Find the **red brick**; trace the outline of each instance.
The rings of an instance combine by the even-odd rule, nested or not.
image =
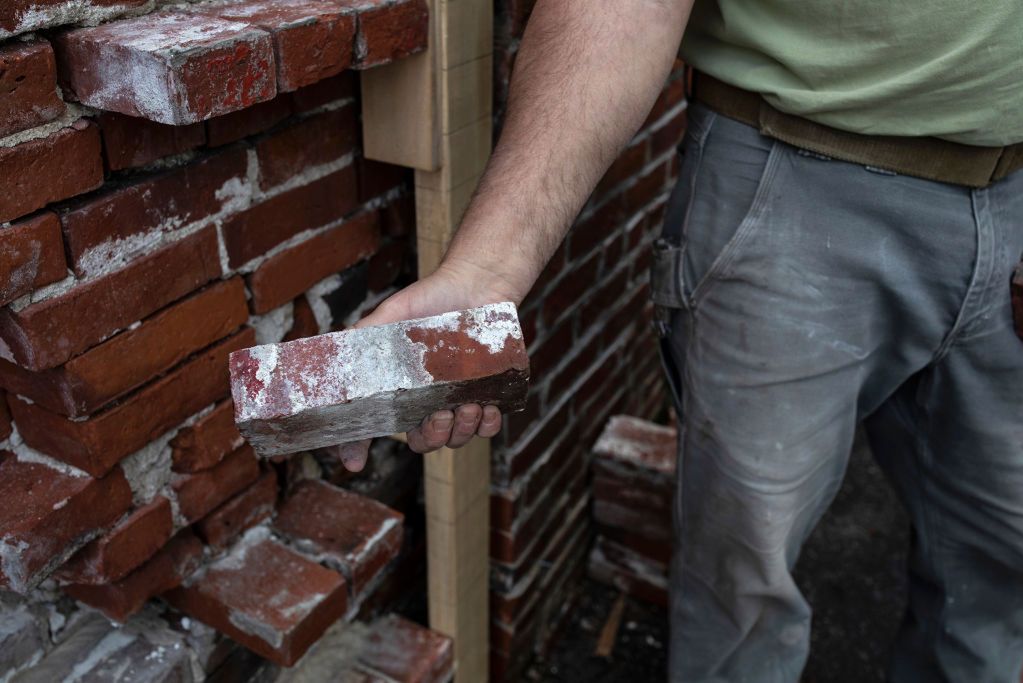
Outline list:
[[[653,133],[650,141],[651,151],[651,156],[655,158],[667,152],[675,149],[680,143],[684,134],[687,123],[687,111],[683,109],[675,114],[673,118],[665,123]]]
[[[677,454],[677,433],[673,427],[657,424],[629,416],[617,415],[610,419],[592,450],[598,460],[613,462],[632,471],[646,471],[660,474],[670,479],[674,477]]]
[[[201,124],[174,126],[153,122],[145,119],[109,112],[100,112],[99,123],[102,130],[103,144],[108,169],[114,171],[144,166],[161,158],[186,152],[204,144],[206,139],[204,128]]]
[[[215,230],[207,229],[166,246],[132,263],[126,268],[76,286],[67,292],[16,311],[9,308],[0,310],[0,337],[7,346],[14,362],[29,369],[40,370],[56,366],[128,326],[220,275],[221,271]]]
[[[171,591],[165,597],[172,606],[220,631],[263,657],[283,666],[293,665],[331,624],[343,616],[347,603],[344,577],[273,541],[246,537],[224,558],[210,565],[204,574],[190,584]]]
[[[349,105],[340,109],[324,112],[298,122],[259,141],[256,145],[260,171],[260,187],[266,190],[287,182],[307,171],[311,167],[338,160],[354,152],[359,132],[355,106]]]
[[[281,533],[299,543],[302,548],[313,552],[330,566],[344,574],[354,598],[361,595],[386,565],[398,555],[403,541],[403,515],[374,500],[331,485],[321,480],[308,480],[300,483],[282,506],[274,525]]]
[[[225,547],[241,533],[271,516],[275,510],[278,494],[277,478],[273,470],[267,470],[255,483],[220,506],[196,524],[196,532],[209,545],[220,548]]]
[[[123,622],[142,608],[149,599],[177,586],[200,566],[203,549],[202,543],[189,529],[180,532],[146,563],[117,582],[99,585],[74,584],[63,587],[66,593],[77,600],[99,610],[112,620]]]
[[[254,332],[248,328],[208,349],[116,405],[87,419],[72,420],[50,412],[37,405],[15,400],[11,402],[14,418],[26,443],[34,448],[96,476],[102,475],[123,458],[168,431],[199,410],[223,397],[227,390],[227,357],[230,352],[254,344]]]
[[[370,670],[381,674],[399,683],[444,683],[452,677],[454,665],[454,648],[450,638],[425,628],[392,613],[375,623],[363,649],[358,656],[360,664]]]
[[[396,2],[388,2],[384,0],[375,0],[370,6],[359,11],[358,44],[360,48],[356,68],[366,68],[394,61],[421,51],[427,47],[429,23],[429,13],[424,0],[400,0]]]
[[[612,586],[620,591],[661,607],[668,607],[668,586],[667,567],[643,557],[628,548],[602,537],[598,537],[588,561],[588,574],[592,578]]]
[[[564,314],[574,310],[589,292],[598,274],[600,259],[600,253],[594,253],[581,264],[575,264],[570,276],[561,279],[556,286],[548,293],[543,302],[543,319],[548,325],[561,318]]]
[[[0,305],[4,305],[36,288],[64,279],[68,275],[59,223],[54,213],[45,212],[7,227],[0,227]]]
[[[60,78],[66,94],[89,106],[174,125],[189,124],[241,109],[271,98],[276,94],[275,69],[272,40],[269,34],[241,23],[188,14],[156,13],[151,15],[109,23],[95,27],[74,29],[60,35],[56,40]]]
[[[148,0],[88,0],[71,4],[64,0],[4,0],[0,5],[0,39],[11,35],[74,22],[109,18],[132,8],[144,6]]]
[[[436,410],[470,402],[497,405],[507,412],[523,407],[528,381],[528,362],[513,304],[503,303],[416,320],[343,331],[275,345],[266,345],[232,354],[230,361],[236,422],[242,434],[263,458],[403,431],[420,423],[423,417]]]
[[[416,225],[416,211],[413,195],[405,194],[380,208],[380,214],[381,228],[384,234],[393,237],[403,237],[414,233]]]
[[[283,4],[276,0],[243,0],[242,2],[211,8],[208,12],[225,19],[248,23],[270,32],[273,37],[277,70],[277,86],[280,91],[293,91],[339,73],[352,64],[355,33],[355,16],[344,11],[341,4],[320,0],[292,0]]]
[[[206,123],[208,143],[209,147],[219,147],[267,130],[290,116],[292,112],[291,98],[287,95],[280,95],[272,99],[229,114],[209,119]]]
[[[1018,336],[1023,340],[1023,262],[1015,268],[1011,286],[1011,291],[1012,305],[1015,322],[1015,328]]]
[[[376,252],[370,259],[368,264],[367,283],[369,291],[380,292],[391,286],[400,276],[402,272],[408,247],[403,241],[391,241]]]
[[[350,266],[370,256],[375,252],[379,239],[377,215],[373,212],[362,214],[341,225],[319,234],[264,261],[248,279],[249,288],[252,295],[251,308],[254,313],[263,314],[286,303],[308,289],[317,282]]]
[[[60,581],[68,583],[100,584],[118,581],[148,560],[165,545],[172,535],[174,525],[169,499],[158,495],[153,501],[139,508],[104,535],[88,544],[57,572],[56,576]]]
[[[292,100],[296,112],[306,112],[334,102],[355,97],[357,86],[357,77],[354,72],[346,71],[338,75],[318,82],[295,91],[292,95]]]
[[[11,417],[4,392],[0,392],[0,441],[4,441],[11,435],[12,431]]]
[[[219,212],[232,197],[232,193],[223,191],[232,182],[239,183],[245,178],[247,162],[244,149],[235,148],[142,181],[101,194],[62,212],[61,220],[73,271],[80,276],[93,276],[107,272],[144,252],[159,234],[193,223]]]
[[[250,447],[246,445],[236,450],[212,468],[182,477],[172,484],[176,493],[181,514],[189,523],[203,518],[224,502],[254,482],[259,476],[260,472],[258,463]]]
[[[632,213],[638,211],[652,201],[659,195],[668,191],[668,173],[670,162],[666,161],[650,170],[628,189],[623,194],[625,212]]]
[[[293,323],[291,328],[282,341],[290,341],[319,334],[319,326],[311,306],[306,297],[300,296],[294,300]]]
[[[104,527],[116,521],[131,506],[131,491],[121,469],[116,469],[102,479],[69,476],[41,464],[21,462],[11,456],[0,461],[0,498],[4,503],[0,508],[0,585],[20,593],[34,586]]]
[[[249,317],[242,279],[236,278],[225,282],[219,282],[145,319],[138,327],[122,332],[57,368],[38,372],[28,371],[0,359],[0,384],[51,411],[72,417],[90,414],[176,365],[187,357],[238,329]]]
[[[55,202],[95,189],[103,183],[103,167],[98,128],[87,120],[81,119],[70,127],[59,130],[46,137],[27,141],[11,147],[0,147],[0,181],[5,189],[0,195],[0,222],[10,221]]]
[[[594,191],[594,197],[602,197],[624,182],[636,176],[642,169],[647,159],[647,144],[639,143],[629,147],[622,152],[605,174]]]
[[[301,232],[324,226],[340,219],[357,207],[354,168],[350,165],[316,181],[279,194],[225,220],[222,232],[231,268],[236,268]]]
[[[52,48],[46,40],[34,39],[26,42],[12,42],[0,46],[0,96],[0,137],[44,124],[57,118],[65,112],[65,105],[58,95],[56,85],[56,64]]]
[[[359,202],[366,202],[388,191],[407,183],[411,180],[411,174],[409,170],[400,166],[371,160],[360,157],[357,161],[359,192]]]
[[[212,412],[196,421],[192,426],[182,428],[170,443],[172,447],[172,470],[181,473],[193,473],[208,469],[221,462],[226,455],[242,446],[244,442],[234,423],[233,403],[228,399],[217,405]]]

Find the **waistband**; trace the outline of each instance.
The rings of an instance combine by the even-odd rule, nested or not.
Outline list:
[[[693,71],[692,97],[720,114],[757,128],[764,135],[801,148],[840,160],[862,164],[905,175],[975,188],[985,187],[1023,167],[1023,143],[1002,147],[984,147],[967,145],[931,137],[875,136],[843,131],[777,110],[765,101],[761,95],[732,86],[704,73]]]

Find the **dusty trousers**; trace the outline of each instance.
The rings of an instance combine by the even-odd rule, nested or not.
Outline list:
[[[674,683],[732,682],[796,683],[808,655],[811,610],[790,576],[802,544],[841,486],[857,424],[865,423],[874,453],[908,510],[913,524],[908,607],[889,670],[890,682],[1019,683],[1023,664],[1023,342],[1013,332],[1009,282],[1023,252],[1023,172],[980,190],[912,178],[818,156],[760,135],[758,131],[695,104],[691,109],[678,184],[670,201],[663,236],[655,246],[651,291],[657,311],[663,355],[680,417],[679,477],[675,508],[676,543],[672,571],[670,680]]]

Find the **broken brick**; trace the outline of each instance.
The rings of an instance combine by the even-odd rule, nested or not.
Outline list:
[[[509,412],[524,407],[528,381],[528,360],[514,305],[505,303],[388,325],[348,330],[284,343],[259,346],[232,354],[230,360],[235,416],[239,429],[260,455],[266,457],[406,431],[434,411],[469,403],[494,404]]]
[[[7,347],[7,357],[20,366],[33,370],[41,370],[54,367],[193,290],[221,275],[216,234],[213,228],[206,228],[135,261],[125,268],[78,285],[66,292],[16,311],[10,308],[0,309],[0,338]]]
[[[276,94],[275,64],[271,36],[265,32],[245,24],[195,14],[173,13],[155,13],[150,15],[108,23],[99,26],[73,29],[58,36],[56,42],[61,83],[67,93],[82,103],[93,107],[174,125],[191,124],[268,100]]]
[[[0,100],[0,138],[20,131],[38,126],[58,118],[65,110],[65,104],[57,94],[56,79],[56,64],[52,48],[46,40],[34,39],[23,42],[13,41],[0,46],[0,92],[4,93]]]
[[[64,279],[68,275],[59,223],[55,214],[45,212],[6,227],[0,227],[0,305],[4,305],[36,288]]]
[[[228,379],[226,363],[229,352],[251,345],[255,335],[249,327],[203,352],[114,406],[86,419],[72,420],[50,412],[39,406],[19,399],[11,401],[12,414],[26,443],[33,448],[99,477],[122,459],[179,424],[188,417],[223,397],[227,390]]]
[[[158,553],[138,568],[118,581],[101,585],[73,584],[65,586],[63,590],[73,598],[99,610],[109,618],[122,623],[142,608],[149,599],[177,586],[199,567],[203,551],[202,543],[188,528],[173,537]]]
[[[226,556],[208,566],[205,572],[165,595],[165,599],[174,607],[218,630],[262,656],[282,666],[293,665],[331,624],[343,616],[347,605],[345,581],[342,576],[258,533],[255,528],[239,541]]]
[[[157,496],[153,501],[139,508],[104,535],[92,541],[76,554],[57,572],[56,577],[66,583],[101,584],[118,581],[153,556],[171,537],[174,525],[170,502],[164,496]]]
[[[69,198],[95,189],[103,183],[103,165],[98,126],[81,118],[71,126],[57,131],[45,137],[25,141],[11,147],[0,147],[0,182],[5,190],[0,195],[0,222],[10,221],[44,207],[49,203]]]
[[[277,478],[273,470],[268,470],[252,485],[224,503],[196,524],[196,532],[208,545],[219,548],[225,547],[239,535],[272,515],[276,505],[278,494]]]
[[[216,465],[228,454],[242,446],[244,442],[233,421],[233,404],[229,399],[217,404],[213,411],[199,419],[193,425],[181,429],[170,443],[172,447],[172,470],[181,473],[193,473],[208,469]]]
[[[288,92],[337,74],[351,65],[354,51],[355,19],[353,14],[343,11],[341,5],[323,0],[290,0],[287,4],[275,0],[244,0],[235,3],[204,8],[204,12],[224,19],[246,23],[268,31],[273,37],[277,70],[277,88],[283,92]]]
[[[296,543],[298,547],[313,553],[346,577],[353,597],[361,596],[367,587],[386,565],[398,555],[403,541],[403,515],[374,500],[331,485],[321,480],[309,480],[299,483],[281,507],[273,526]]]
[[[171,368],[187,357],[235,331],[248,319],[248,310],[242,280],[237,278],[224,282],[218,282],[195,294],[175,303],[141,322],[139,326],[120,333],[56,368],[39,372],[26,370],[0,359],[0,384],[51,411],[71,417],[78,417],[94,413],[105,405]]]
[[[260,475],[259,464],[249,446],[243,446],[225,458],[217,465],[209,469],[182,477],[173,483],[173,488],[176,494],[180,513],[190,523],[203,518],[224,502],[254,482]]]
[[[0,585],[20,593],[30,589],[104,528],[117,520],[131,506],[131,491],[122,471],[117,468],[101,479],[66,474],[42,464],[20,461],[13,456],[0,460],[0,512]]]
[[[363,649],[357,657],[361,665],[371,671],[381,674],[398,683],[444,683],[452,677],[454,663],[454,648],[450,638],[393,614],[376,621]]]

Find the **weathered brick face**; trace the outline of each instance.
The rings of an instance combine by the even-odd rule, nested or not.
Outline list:
[[[234,424],[226,358],[231,351],[342,330],[415,276],[414,198],[410,171],[361,158],[358,71],[391,62],[426,48],[429,24],[425,0],[323,0],[169,3],[150,0],[15,0],[0,4],[0,179],[0,494],[0,586],[23,593],[42,582],[126,625],[112,637],[108,620],[74,610],[52,640],[46,599],[0,594],[0,679],[31,664],[42,680],[61,680],[86,660],[97,679],[113,671],[138,671],[139,680],[184,680],[198,670],[230,680],[287,680],[279,665],[334,666],[338,680],[449,680],[452,664],[451,642],[397,619],[330,629],[331,622],[369,617],[422,578],[425,553],[417,494],[422,463],[405,450],[373,460],[366,475],[348,476],[323,452],[257,460]],[[587,463],[601,424],[612,412],[651,417],[664,403],[644,292],[646,247],[658,227],[675,167],[674,147],[685,125],[681,71],[677,69],[646,125],[608,173],[518,315],[532,367],[529,393],[495,445],[491,532],[494,678],[513,677],[548,630],[546,622],[581,571],[590,536]],[[495,107],[498,125],[518,39],[532,3],[498,2]],[[442,356],[428,357],[432,377],[455,377],[466,370]],[[524,385],[524,355],[518,347],[511,380]],[[296,573],[254,570],[249,556]],[[308,510],[329,510],[336,535]],[[438,339],[421,330],[414,344],[439,347]],[[353,653],[344,663],[329,659],[340,646]],[[102,657],[92,646],[110,636]]]

